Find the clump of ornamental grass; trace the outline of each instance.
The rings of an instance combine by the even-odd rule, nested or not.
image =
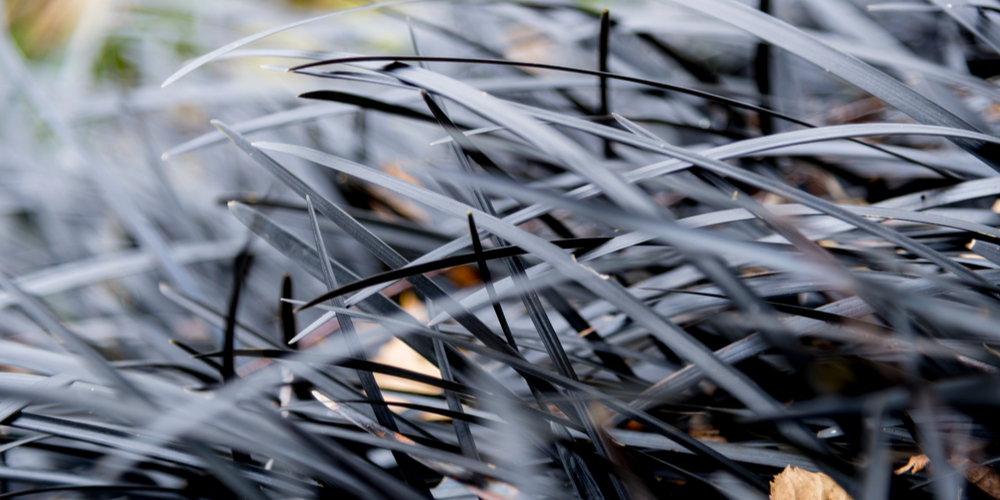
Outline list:
[[[639,0],[606,5],[577,2],[392,2],[315,12],[262,3],[107,6],[80,21],[60,64],[25,59],[8,36],[3,41],[4,148],[3,303],[0,499],[23,495],[158,498],[469,498],[498,499],[783,498],[771,480],[787,467],[780,492],[813,484],[852,498],[997,498],[997,374],[1000,369],[1000,140],[997,136],[1000,2],[863,4],[845,0]]]

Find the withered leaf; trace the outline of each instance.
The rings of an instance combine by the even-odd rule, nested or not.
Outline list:
[[[834,480],[825,474],[810,472],[797,467],[793,467],[789,465],[770,482],[770,500],[851,500],[844,489],[839,486]]]

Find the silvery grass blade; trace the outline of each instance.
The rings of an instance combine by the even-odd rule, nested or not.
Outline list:
[[[310,221],[310,227],[320,262],[324,281],[328,289],[337,289],[337,280],[332,268],[319,226],[319,223],[310,196],[306,194],[305,198]],[[405,454],[394,453],[394,457],[407,484],[426,497],[431,495],[424,480],[420,475],[412,460]],[[339,314],[337,318],[341,333],[346,339],[352,357],[364,359],[365,355],[353,324],[350,318]],[[359,370],[357,374],[368,397],[377,402],[384,401],[382,393],[371,372]],[[380,424],[394,432],[399,432],[392,414],[386,406],[376,404],[371,406]],[[333,304],[339,307],[343,306],[343,299],[334,299]],[[444,355],[442,351],[435,353],[439,356]]]
[[[976,2],[968,3],[961,2],[951,3],[940,0],[931,0],[929,1],[964,28],[991,47],[996,52],[1000,53],[1000,25],[997,17],[1000,12],[1000,3],[993,0],[980,0]]]
[[[432,0],[404,0],[387,3],[372,4],[350,9],[330,13],[301,20],[271,28],[240,39],[199,57],[183,66],[164,81],[161,87],[166,87],[189,73],[227,53],[251,43],[284,31],[310,23],[345,15],[374,10],[400,5],[431,1]]]
[[[598,390],[587,385],[539,368],[528,362],[470,343],[421,327],[413,327],[412,333],[439,339],[454,346],[470,350],[499,361],[570,390],[577,392],[582,397],[588,398],[605,405],[609,408],[641,423],[657,433],[674,440],[694,452],[718,461],[722,465],[757,485],[763,486],[757,477],[702,443],[666,423],[631,408],[615,398],[609,396]],[[385,325],[396,324],[403,325],[392,318],[371,316],[364,313],[342,310],[346,313]],[[318,306],[324,308],[328,306]]]
[[[973,131],[977,130],[950,112],[873,67],[827,46],[794,27],[773,17],[731,0],[710,0],[705,2],[689,0],[668,0],[670,1],[731,24],[822,68],[879,98],[922,123]],[[1000,172],[1000,148],[993,144],[954,138],[955,143],[975,155]]]
[[[318,255],[314,249],[261,214],[244,205],[234,202],[229,205],[231,213],[246,226],[280,252],[318,279],[322,279]],[[474,378],[480,383],[486,383],[497,393],[506,395],[511,393],[477,365],[459,352],[449,348],[449,363],[458,371],[457,376],[463,381],[468,382]],[[356,304],[358,308],[368,313],[406,317],[410,317],[415,324],[420,324],[394,302],[380,294],[375,294]],[[398,338],[430,362],[436,364],[437,360],[432,342],[423,338],[400,335]],[[331,265],[339,281],[349,282],[359,280],[358,276],[331,258]]]
[[[996,264],[1000,265],[1000,246],[993,244],[987,243],[981,240],[973,239],[968,248],[985,259]]]
[[[392,267],[402,267],[409,263],[394,250],[379,239],[341,209],[332,204],[275,161],[252,145],[240,134],[219,121],[212,121],[215,125],[225,132],[236,145],[299,194],[314,199],[321,212],[337,224],[384,262]],[[518,356],[518,353],[496,335],[477,317],[470,313],[432,281],[424,276],[416,276],[413,283],[416,288],[430,298],[438,300],[451,315],[481,341],[492,348]],[[531,383],[539,384],[539,390],[545,391],[551,389],[547,382],[530,378]],[[431,360],[436,358],[430,353],[421,353],[424,357]]]
[[[472,210],[479,225],[495,233],[494,227],[512,228],[512,223],[488,216],[489,226],[484,226],[484,213],[451,199],[354,163],[339,157],[300,146],[262,142],[257,144],[258,148],[292,154],[397,192],[438,210],[447,211],[456,217],[466,217],[468,211]],[[809,275],[826,280],[831,280],[830,274],[816,268],[814,264],[786,255],[776,255],[752,244],[719,238],[706,233],[693,231],[657,223],[658,229],[650,231],[652,222],[639,228],[636,222],[641,219],[633,218],[633,222],[627,222],[622,217],[614,219],[615,224],[670,240],[672,244],[678,245],[683,239],[681,246],[695,250],[720,255],[728,253],[743,255],[769,266],[779,269]],[[560,255],[560,260],[570,258],[555,245],[520,231],[515,233],[532,242],[542,243]],[[506,236],[502,236],[517,246],[538,256],[535,245],[530,247]],[[455,175],[456,179],[460,177],[467,182],[483,184],[481,188],[488,189],[482,178]],[[544,204],[551,206],[557,195],[549,195]],[[546,195],[538,190],[531,190],[532,194],[541,197]],[[573,204],[574,210],[582,209],[583,205]],[[509,183],[505,183],[505,188],[514,188]],[[566,274],[571,277],[579,273],[575,272]],[[501,182],[492,177],[489,182]],[[524,189],[511,191],[518,194]]]
[[[506,128],[523,140],[549,155],[559,160],[563,167],[573,171],[601,186],[608,196],[624,207],[637,213],[650,214],[658,211],[646,194],[629,185],[614,172],[601,166],[598,161],[581,150],[555,131],[508,107],[504,102],[484,94],[465,84],[428,71],[399,64],[384,73],[433,93],[445,96],[465,106],[482,117]]]
[[[618,306],[620,310],[637,322],[649,328],[650,332],[685,359],[713,373],[713,381],[726,389],[748,407],[755,410],[773,409],[777,406],[775,401],[744,375],[716,358],[704,345],[690,337],[688,333],[658,315],[616,283],[608,280],[574,261],[558,248],[497,218],[440,195],[334,156],[291,146],[269,145],[268,149],[297,153],[348,174],[376,184],[425,204],[429,204],[456,217],[464,217],[471,209],[482,226],[495,234],[532,252],[561,272],[595,293]],[[788,431],[797,441],[810,440],[797,426]]]
[[[53,294],[96,283],[150,271],[156,267],[156,256],[149,250],[126,250],[57,265],[13,278],[13,281],[27,293],[44,296]],[[243,239],[190,243],[179,243],[171,245],[170,251],[180,264],[190,264],[230,258],[242,248]],[[0,297],[0,306],[7,306],[13,303],[13,297],[5,292]]]
[[[307,68],[332,64],[352,64],[374,70],[378,69],[364,64],[381,61],[395,61],[380,71],[388,76],[396,76],[386,69],[394,66],[407,67],[400,61],[416,61],[422,63],[430,61],[500,65],[504,66],[527,67],[583,74],[623,81],[700,97],[710,101],[722,103],[735,107],[754,111],[772,119],[778,118],[804,127],[815,128],[813,124],[770,109],[721,95],[688,87],[669,84],[663,82],[606,72],[589,70],[564,66],[529,62],[494,59],[479,59],[444,57],[412,56],[358,56],[326,60],[307,64],[288,69],[288,71],[320,77],[336,77],[328,74],[307,71]],[[940,173],[946,177],[952,176],[947,170],[943,170],[871,143],[855,141],[860,145],[889,154],[902,160],[915,163]],[[498,129],[507,129],[506,125],[500,124]],[[411,81],[409,85],[420,86]],[[970,130],[977,131],[974,127]]]
[[[223,131],[241,149],[294,191],[302,196],[310,196],[320,212],[332,220],[353,238],[363,245],[378,258],[392,268],[402,267],[410,263],[394,250],[341,209],[321,196],[297,177],[252,145],[244,137],[221,122],[212,122]],[[422,293],[441,304],[457,321],[465,326],[484,343],[500,350],[511,349],[480,320],[466,310],[431,280],[421,275],[413,277],[413,285]]]
[[[226,315],[195,299],[186,296],[181,292],[174,289],[165,283],[160,283],[159,288],[161,294],[176,305],[186,310],[217,328],[224,328],[226,324]],[[251,345],[261,345],[271,347],[281,347],[266,335],[250,326],[237,320],[233,324],[236,333],[241,333],[241,341],[246,342]]]
[[[50,334],[68,346],[72,352],[81,357],[89,365],[92,372],[110,383],[123,393],[124,397],[138,404],[151,404],[149,397],[145,394],[108,363],[102,355],[84,341],[79,335],[62,325],[49,309],[36,298],[27,294],[4,274],[0,272],[0,285],[12,296],[16,299],[19,307],[35,322]]]
[[[857,125],[833,126],[815,130],[795,131],[742,141],[709,150],[702,154],[712,158],[723,159],[754,154],[772,148],[840,138],[848,136],[880,135],[884,133],[901,134],[959,134],[963,136],[971,133],[954,129],[916,125],[878,124],[863,124]],[[690,165],[680,160],[668,160],[640,168],[625,175],[631,181],[640,181],[675,172]],[[958,185],[956,193],[944,187],[941,191],[948,193],[952,203],[959,201],[959,192],[987,196],[994,193],[990,188],[1000,183],[995,179],[985,179],[980,181],[972,181]],[[470,244],[468,238],[461,238],[430,253],[414,262],[426,261],[448,255]],[[504,219],[519,224],[551,209],[540,205],[534,205]],[[564,125],[574,126],[596,135],[608,134],[615,132],[605,127],[593,127],[582,125],[579,121],[563,120]],[[916,193],[902,199],[909,200],[924,200],[929,204],[941,201],[943,195],[924,193]],[[600,192],[591,186],[583,186],[569,193],[572,197],[587,198]],[[377,288],[369,288],[348,301],[348,305],[376,292]],[[984,140],[995,140],[988,136],[977,134],[968,137]],[[921,205],[917,204],[912,207],[918,210]]]
[[[467,464],[480,464],[476,461],[467,461],[457,462],[453,460],[443,460],[436,458],[424,457],[414,454],[415,458],[426,466],[446,476],[454,479],[466,485],[471,491],[487,496],[498,495],[509,498],[521,498],[518,488],[497,480],[503,476],[497,476],[498,469],[487,465],[476,469],[465,468]],[[382,439],[384,444],[391,443],[416,446],[414,442],[405,436],[384,427],[362,415],[347,408],[330,399],[318,391],[313,391],[313,396],[328,408],[341,415],[355,425]],[[506,480],[511,481],[515,477],[511,477]]]
[[[963,278],[968,284],[990,290],[997,288],[993,285],[985,282],[966,268],[958,264],[925,245],[906,237],[895,231],[850,213],[841,207],[775,180],[738,168],[717,160],[676,147],[602,127],[547,111],[536,110],[536,114],[544,116],[557,123],[573,122],[576,128],[608,136],[613,136],[620,142],[642,148],[652,152],[656,151],[687,162],[715,173],[782,196],[788,199],[816,209],[849,223],[867,232],[891,242],[948,270]],[[984,138],[984,142],[1000,142],[996,138],[972,132],[978,136]]]

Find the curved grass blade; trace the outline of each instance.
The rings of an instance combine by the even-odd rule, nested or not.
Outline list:
[[[399,65],[387,72],[392,76],[440,95],[444,95],[460,103],[489,120],[506,127],[519,137],[543,152],[559,160],[563,166],[602,186],[603,190],[620,205],[636,213],[653,214],[658,212],[657,208],[647,195],[626,183],[618,174],[599,165],[596,160],[550,129],[524,116],[514,112],[502,101],[483,94],[470,86],[452,79],[447,79],[427,70]]]
[[[742,141],[705,151],[704,155],[712,158],[723,159],[755,154],[769,149],[818,140],[829,140],[842,138],[846,135],[860,136],[886,133],[901,134],[926,134],[931,135],[951,133],[983,140],[993,140],[988,136],[944,128],[919,125],[879,124],[875,125],[861,124],[824,127],[820,129],[789,132]],[[923,192],[910,195],[902,200],[918,199],[926,201],[928,205],[938,203],[953,203],[971,196],[988,196],[996,193],[1000,180],[994,178],[964,183],[952,188],[941,190],[949,196],[945,202],[944,194]],[[669,160],[642,167],[625,175],[630,181],[639,182],[687,168],[684,161]],[[468,245],[468,238],[460,238],[429,253],[415,262],[425,262],[448,255]],[[549,211],[546,206],[535,204],[503,219],[514,224],[518,224]],[[586,185],[569,192],[568,196],[584,199],[597,195],[601,192],[591,186]],[[348,304],[377,292],[380,287],[371,287],[351,298]],[[607,127],[586,128],[586,131],[597,135],[607,133]],[[917,210],[920,204],[912,206]],[[566,122],[571,127],[573,122]],[[774,143],[784,144],[779,146]]]
[[[759,411],[775,411],[777,403],[744,375],[717,359],[704,345],[690,337],[688,333],[658,315],[616,283],[607,280],[577,263],[556,247],[535,236],[515,228],[493,216],[474,210],[480,225],[494,233],[530,251],[538,257],[546,261],[559,271],[617,306],[635,321],[649,328],[651,333],[693,364],[698,365],[713,375],[713,381],[726,389],[750,408]],[[456,201],[334,156],[294,146],[268,145],[268,149],[284,151],[336,169],[347,174],[376,184],[422,203],[429,204],[456,217],[463,217],[471,208]],[[792,430],[798,437],[805,439],[801,432]]]
[[[318,256],[314,249],[267,218],[249,207],[232,201],[229,205],[230,211],[237,219],[287,257],[318,279],[323,279]],[[457,370],[456,376],[465,383],[474,383],[485,384],[492,392],[513,397],[512,393],[476,364],[454,349],[448,348],[449,364]],[[417,321],[403,311],[397,304],[380,294],[376,294],[356,303],[361,310],[374,314],[409,317],[416,325]],[[419,337],[400,335],[398,338],[430,362],[436,364],[437,360],[432,342]],[[330,262],[338,281],[355,281],[359,279],[354,273],[331,258]]]
[[[432,1],[433,0],[399,0],[395,1],[368,5],[321,15],[289,23],[262,31],[235,41],[199,57],[188,63],[171,75],[162,83],[161,88],[165,88],[189,73],[227,53],[253,42],[287,30],[292,29],[310,23],[344,15],[402,5]]]
[[[445,476],[450,477],[462,483],[473,492],[484,497],[523,498],[518,488],[492,478],[491,474],[468,470],[463,467],[435,459],[414,457],[420,462]],[[339,414],[355,425],[387,441],[413,446],[417,446],[413,441],[399,433],[383,427],[360,414],[344,407],[317,391],[313,391],[313,396],[329,409]],[[497,470],[487,468],[486,470]]]
[[[669,0],[669,2],[679,4],[711,17],[727,22],[826,70],[877,97],[922,123],[973,131],[979,131],[952,113],[912,90],[875,68],[855,58],[833,49],[789,24],[735,1],[729,0]],[[962,139],[952,139],[956,144],[975,155],[996,170],[1000,171],[1000,148],[993,144]]]
[[[235,259],[233,265],[233,284],[229,301],[225,324],[223,350],[222,367],[221,375],[225,383],[235,378],[235,367],[234,358],[232,354],[234,347],[236,322],[236,318],[240,294],[245,277],[248,272],[253,257],[249,254],[249,244]]]
[[[310,220],[310,226],[317,252],[320,257],[321,268],[326,286],[330,289],[337,289],[337,283],[325,246],[311,199],[308,193],[305,198]],[[394,453],[394,457],[407,483],[418,492],[427,497],[433,498],[424,480],[420,476],[411,459],[406,454]],[[344,336],[352,357],[364,360],[366,356],[350,317],[338,314],[337,318],[341,331]],[[383,402],[384,398],[380,389],[371,372],[358,370],[357,374],[362,384],[365,394],[374,401]],[[372,403],[371,407],[380,425],[394,432],[399,432],[392,414],[386,406]],[[337,298],[332,301],[333,305],[337,307],[343,307],[343,299]],[[443,351],[435,354],[443,355]]]
[[[995,0],[979,0],[968,5],[962,4],[957,5],[943,0],[928,0],[967,30],[985,43],[995,51],[1000,54],[1000,26],[995,15],[1000,11],[1000,3]]]
[[[592,132],[599,135],[610,136],[621,142],[652,151],[658,151],[716,173],[800,203],[847,222],[862,230],[886,240],[934,263],[942,268],[959,276],[967,283],[977,288],[981,287],[987,290],[995,290],[996,286],[985,281],[973,273],[929,247],[890,229],[857,216],[839,206],[785,184],[711,158],[707,156],[694,153],[684,149],[603,127],[542,110],[535,110],[534,114],[546,117],[556,123],[573,123],[575,128]],[[975,136],[985,138],[984,143],[999,143],[999,139],[973,132],[966,132]]]
[[[27,294],[7,277],[4,273],[0,272],[0,284],[9,294],[17,299],[20,307],[30,318],[56,338],[68,345],[70,349],[85,360],[93,372],[119,389],[123,394],[127,398],[141,404],[151,404],[150,399],[106,361],[101,355],[76,334],[61,324],[47,308],[37,299]]]
[[[394,270],[384,272],[350,283],[307,302],[297,309],[306,309],[324,301],[383,283],[392,282],[410,277],[417,274],[424,274],[450,268],[476,263],[499,259],[511,256],[522,255],[526,253],[523,249],[515,246],[507,246],[485,250],[480,254],[462,254],[421,264],[414,264]],[[587,251],[596,248],[610,240],[606,238],[575,238],[570,240],[549,240],[552,244],[565,249],[576,249]]]
[[[327,90],[321,90],[304,93],[296,96],[300,98],[337,102],[357,106],[361,108],[378,111],[398,116],[430,123],[437,123],[437,120],[432,116],[422,113],[416,111],[406,107],[389,103],[383,101],[349,93]],[[463,126],[463,128],[472,128],[467,126]]]
[[[766,487],[758,477],[698,440],[660,420],[638,411],[598,390],[587,385],[539,368],[528,362],[470,343],[461,341],[424,327],[406,326],[414,333],[424,336],[435,338],[464,349],[468,349],[507,364],[516,365],[517,369],[531,373],[540,378],[575,391],[633,419],[655,432],[671,439],[695,453],[715,460],[736,474],[765,491]],[[339,310],[344,313],[385,325],[396,324],[402,328],[404,326],[396,320],[388,317],[378,317],[348,310]]]
[[[582,74],[624,81],[699,97],[707,100],[753,111],[773,119],[778,118],[796,124],[815,129],[813,124],[767,108],[713,93],[682,86],[673,85],[657,81],[617,74],[549,64],[493,59],[481,59],[423,56],[358,56],[326,60],[307,64],[288,69],[288,71],[321,77],[334,76],[321,73],[313,73],[305,71],[306,68],[332,64],[352,64],[382,61],[395,61],[384,69],[399,65],[401,61],[467,63],[536,68]],[[854,141],[861,145],[874,149],[906,161],[914,163],[937,172],[946,177],[952,177],[951,173],[874,144]],[[978,131],[972,127],[972,131]]]
[[[217,120],[212,122],[222,131],[241,149],[298,194],[311,197],[321,213],[328,217],[381,260],[392,268],[405,267],[409,262],[390,247],[338,207],[328,201],[287,170],[265,154],[253,146],[241,135]],[[422,293],[434,300],[440,301],[444,309],[485,344],[497,349],[511,349],[476,317],[463,308],[434,282],[421,275],[413,277],[412,283]]]

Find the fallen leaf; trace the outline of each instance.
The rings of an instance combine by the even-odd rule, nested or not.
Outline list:
[[[770,482],[770,500],[851,500],[845,491],[831,478],[825,474],[811,472],[789,465]]]
[[[729,442],[723,435],[722,437],[720,430],[714,428],[706,417],[700,413],[692,416],[689,422],[689,429],[688,434],[696,439],[705,441],[722,442]]]
[[[910,457],[907,464],[899,469],[895,470],[895,474],[898,475],[908,472],[913,473],[919,472],[928,466],[930,462],[929,458],[923,454]]]
[[[969,459],[960,455],[953,455],[948,461],[950,465],[958,469],[969,482],[975,485],[993,498],[1000,499],[1000,473],[988,465],[976,465]],[[927,467],[930,463],[929,459],[925,454],[911,456],[906,465],[895,471],[897,475],[907,472],[916,473]]]

